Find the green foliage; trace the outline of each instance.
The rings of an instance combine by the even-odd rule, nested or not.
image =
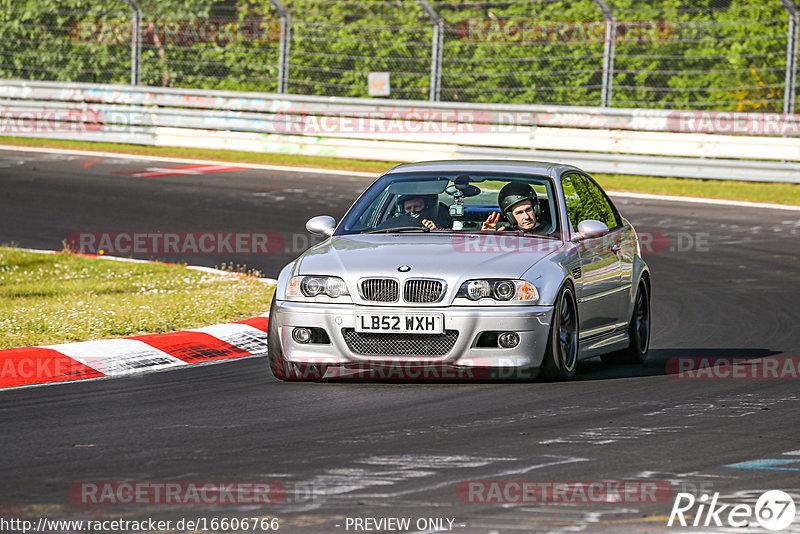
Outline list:
[[[0,68],[0,77],[39,80],[124,83],[130,80],[130,45],[97,42],[81,43],[70,39],[69,32],[79,21],[111,21],[128,19],[130,11],[124,1],[60,0],[0,0],[0,37],[2,60]]]
[[[262,313],[268,306],[275,288],[263,280],[199,272],[177,265],[130,263],[92,258],[65,253],[44,255],[0,245],[0,349],[144,334],[170,332],[217,323],[225,323],[249,318]]]
[[[639,0],[607,0],[617,17],[613,89],[613,106],[773,111],[782,109],[788,18],[778,0],[665,0],[656,4]],[[605,20],[592,0],[521,0],[505,2],[432,2],[444,22],[441,100],[448,101],[600,105]],[[368,72],[383,71],[391,73],[391,98],[428,99],[433,31],[431,21],[417,2],[410,0],[282,0],[292,17],[289,93],[366,97]],[[141,80],[144,85],[273,92],[277,90],[280,18],[268,0],[140,0],[144,13]],[[0,78],[125,83],[130,79],[130,42],[104,28],[104,24],[119,31],[132,16],[124,0],[0,0]],[[215,22],[210,38],[192,39],[205,20]],[[258,38],[238,32],[260,22],[265,33]],[[80,32],[81,24],[95,24],[98,30]],[[164,33],[169,24],[175,24],[176,31]]]

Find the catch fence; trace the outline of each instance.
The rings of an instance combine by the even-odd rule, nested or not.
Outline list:
[[[738,111],[796,112],[798,11],[792,0],[668,0],[655,6],[643,0],[530,0],[473,2],[460,0],[75,0],[0,0],[0,79],[142,85],[154,87],[248,91],[338,97],[368,97],[451,102]]]

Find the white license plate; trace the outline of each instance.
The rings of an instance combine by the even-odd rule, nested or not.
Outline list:
[[[443,333],[443,314],[393,314],[361,313],[355,315],[355,328],[356,332],[391,333],[415,333],[438,334]]]

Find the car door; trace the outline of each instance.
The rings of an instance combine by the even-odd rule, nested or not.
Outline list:
[[[614,204],[590,176],[583,176],[583,177],[604,218],[599,220],[606,222],[611,231],[608,237],[612,241],[611,246],[615,250],[620,263],[620,283],[621,321],[627,321],[630,308],[629,304],[632,298],[631,290],[634,262],[637,247],[635,233],[629,224],[625,224]]]
[[[582,220],[596,220],[606,223],[610,230],[608,235],[585,239],[576,243],[580,260],[580,277],[576,277],[576,293],[578,301],[581,340],[609,333],[618,327],[621,320],[622,306],[624,294],[622,290],[622,265],[618,254],[619,246],[617,241],[621,234],[621,225],[614,211],[608,203],[597,185],[588,178],[576,173],[563,174],[562,183],[569,221],[573,231],[577,231],[578,226]]]

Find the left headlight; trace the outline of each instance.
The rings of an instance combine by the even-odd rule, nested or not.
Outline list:
[[[336,299],[340,297],[349,297],[349,293],[345,282],[341,278],[332,276],[294,276],[290,281],[287,290],[287,297],[305,297],[312,298],[320,296],[326,296],[332,299]]]
[[[456,296],[474,301],[480,300],[484,298],[490,298],[500,302],[509,301],[517,301],[536,302],[539,298],[538,292],[535,286],[530,282],[525,280],[485,279],[479,279],[475,280],[468,280],[462,284]]]

